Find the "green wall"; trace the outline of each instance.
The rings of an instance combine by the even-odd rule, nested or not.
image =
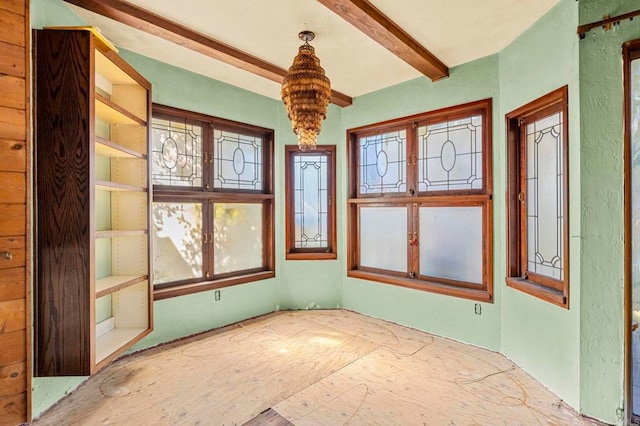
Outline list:
[[[494,124],[499,125],[501,170],[505,170],[505,114],[564,85],[568,85],[569,97],[568,119],[569,131],[569,210],[570,256],[569,277],[570,281],[569,310],[564,309],[530,296],[504,285],[504,268],[498,275],[503,290],[501,303],[502,309],[501,351],[557,394],[573,407],[579,407],[580,394],[579,335],[580,305],[580,146],[580,119],[578,61],[578,38],[575,33],[578,3],[574,0],[564,0],[499,53],[500,96],[501,116]],[[496,254],[505,259],[504,245]]]
[[[581,145],[583,154],[581,160],[581,183],[582,203],[581,228],[582,242],[580,348],[581,372],[581,409],[598,417],[611,417],[610,412],[613,407],[622,406],[623,368],[623,213],[623,80],[621,46],[623,42],[640,38],[640,22],[636,19],[632,21],[623,21],[619,27],[612,31],[595,30],[580,42],[580,65]],[[605,14],[613,16],[638,9],[638,2],[631,0],[580,0],[579,24],[585,24],[602,19]]]
[[[275,155],[276,223],[276,278],[223,289],[221,301],[215,302],[211,291],[155,302],[155,331],[133,349],[140,349],[279,309],[346,308],[504,353],[572,406],[586,414],[613,423],[622,404],[623,369],[622,276],[623,259],[622,226],[622,79],[620,45],[627,40],[640,37],[639,20],[622,22],[621,28],[579,41],[574,31],[579,22],[585,23],[634,9],[634,0],[561,0],[559,4],[499,53],[451,69],[451,77],[435,83],[419,78],[354,99],[354,105],[343,109],[331,105],[318,143],[337,145],[337,176],[338,260],[316,261],[284,261],[284,184],[283,161],[284,145],[297,143],[282,103],[124,50],[122,56],[153,83],[153,98],[155,102],[275,129],[276,140]],[[473,301],[354,279],[346,278],[346,203],[345,130],[354,127],[486,98],[493,98],[494,273],[494,304],[483,303],[482,315],[475,315]],[[565,310],[504,286],[506,228],[504,199],[506,171],[504,114],[563,85],[569,85],[570,227],[570,310]],[[84,378],[35,378],[32,415],[36,416],[78,385]],[[32,26],[85,24],[59,0],[33,0],[31,8]]]
[[[344,278],[343,303],[345,308],[494,350],[500,350],[500,303],[482,304],[482,314],[478,316],[474,311],[474,301],[356,279]],[[342,120],[345,129],[487,98],[493,98],[493,122],[500,119],[498,91],[498,55],[493,55],[451,69],[449,78],[434,83],[423,77],[356,98],[353,106],[343,109]],[[502,253],[501,245],[504,238],[502,203],[496,202],[494,206],[494,253]],[[499,150],[494,150],[494,197],[500,201],[505,188]],[[494,298],[500,301],[501,287],[500,274],[504,269],[502,256],[497,254],[494,258],[495,283]],[[493,146],[499,146],[501,142],[498,126],[493,125]],[[346,223],[338,230],[343,239],[346,234]],[[346,204],[346,195],[344,191],[337,204]],[[344,180],[347,172],[343,167]],[[346,262],[342,265],[346,272]]]

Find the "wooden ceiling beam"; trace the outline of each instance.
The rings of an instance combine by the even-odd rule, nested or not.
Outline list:
[[[318,1],[378,43],[412,66],[433,81],[449,76],[448,67],[389,18],[374,6],[366,0],[318,0]]]
[[[125,1],[119,0],[64,0],[67,2],[87,10],[101,15],[194,51],[281,84],[288,71],[219,41],[155,14]],[[331,102],[342,107],[352,105],[352,98],[339,92],[332,90]]]

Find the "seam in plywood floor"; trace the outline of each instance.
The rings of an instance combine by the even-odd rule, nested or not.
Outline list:
[[[345,310],[316,311],[312,310],[273,313],[142,351],[120,359],[85,382],[33,423],[39,425],[130,424],[131,419],[142,425],[200,424],[205,425],[257,424],[282,425],[287,424],[306,425],[379,424],[383,425],[496,424],[512,425],[545,424],[571,425],[598,424],[578,415],[547,389],[500,354]]]

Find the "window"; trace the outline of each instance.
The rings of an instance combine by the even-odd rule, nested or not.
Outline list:
[[[507,285],[568,309],[568,193],[567,172],[568,166],[567,87],[565,86],[512,112],[507,115],[508,171],[508,268],[506,281]]]
[[[286,221],[287,259],[333,259],[337,258],[336,249],[336,230],[335,225],[336,219],[335,196],[335,146],[320,145],[313,151],[302,151],[296,146],[285,146]]]
[[[349,130],[349,141],[348,276],[483,301],[492,301],[491,103],[483,99],[477,102]]]
[[[273,134],[270,130],[158,105],[154,105],[153,110],[151,159],[153,188],[153,263],[155,298],[159,299],[268,278],[275,276],[273,236],[274,225],[272,180]]]

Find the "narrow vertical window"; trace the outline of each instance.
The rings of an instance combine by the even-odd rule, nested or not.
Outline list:
[[[297,146],[285,146],[285,159],[286,163],[285,180],[286,187],[287,259],[336,259],[335,202],[335,146],[323,145],[312,151],[300,151]]]
[[[564,307],[568,307],[568,286],[567,163],[567,88],[563,87],[507,115],[509,160],[509,234],[508,285]]]

